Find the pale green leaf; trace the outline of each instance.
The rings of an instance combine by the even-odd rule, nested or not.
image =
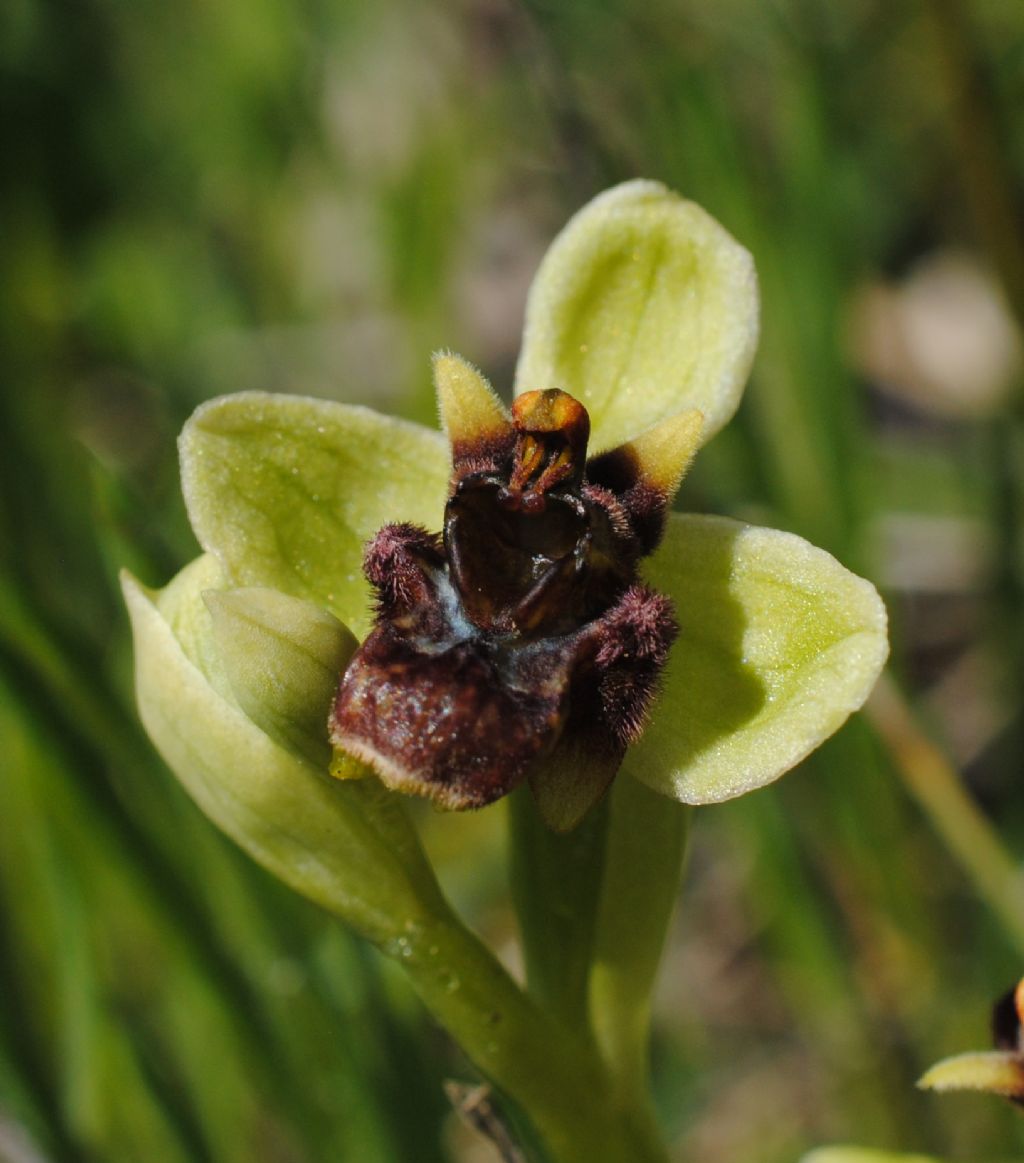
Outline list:
[[[327,719],[340,676],[358,645],[353,635],[337,618],[314,604],[261,587],[244,587],[220,591],[209,590],[203,595],[212,617],[213,637],[235,697],[248,717],[279,743],[321,767],[328,766],[331,750],[327,736]]]
[[[1019,1053],[992,1050],[985,1052],[968,1052],[944,1059],[932,1066],[917,1083],[919,1087],[936,1091],[967,1090],[981,1091],[1006,1097],[1024,1098],[1024,1061]]]
[[[304,398],[254,393],[219,398],[197,409],[180,437],[183,488],[193,528],[203,548],[218,557],[230,586],[267,586],[327,607],[362,637],[371,624],[368,590],[360,572],[363,546],[385,522],[408,521],[440,529],[450,467],[447,444],[440,433],[352,406]]]
[[[136,690],[141,719],[158,750],[200,808],[268,870],[311,899],[345,918],[365,935],[379,943],[398,939],[406,926],[442,910],[434,877],[410,825],[394,799],[373,780],[339,783],[278,745],[245,716],[239,707],[220,696],[186,654],[151,594],[126,574],[123,584],[135,638]],[[175,583],[174,606],[201,606],[200,589],[209,579],[207,566],[201,562],[187,568]],[[184,602],[184,590],[194,589],[191,603]]]
[[[632,181],[609,190],[592,201],[568,223],[545,256],[529,296],[523,346],[516,375],[516,392],[557,387],[579,398],[591,413],[593,449],[611,448],[677,411],[696,408],[705,415],[704,443],[735,413],[757,345],[759,302],[752,257],[704,210],[652,181]]]
[[[866,700],[887,656],[886,613],[874,588],[842,567],[834,558],[795,536],[715,517],[672,515],[663,544],[643,569],[650,583],[673,598],[681,631],[671,654],[663,686],[642,741],[627,754],[626,768],[655,790],[690,804],[719,802],[767,784],[800,761],[833,732]]]

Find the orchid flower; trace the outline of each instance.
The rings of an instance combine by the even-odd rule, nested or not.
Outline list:
[[[611,779],[636,780],[678,804],[709,804],[762,787],[799,762],[864,702],[887,656],[886,618],[874,587],[798,537],[721,518],[668,511],[691,457],[734,415],[755,353],[759,297],[752,257],[701,209],[653,182],[634,180],[600,195],[572,219],[551,247],[532,286],[511,414],[471,365],[448,353],[434,359],[444,434],[357,407],[291,396],[244,393],[207,402],[188,422],[180,442],[184,499],[203,554],[160,592],[124,581],[135,637],[140,715],[158,749],[202,809],[264,865],[401,958],[478,956],[435,937],[455,931],[397,791],[429,795],[446,807],[479,807],[528,782],[550,827],[569,831],[604,796]],[[479,1034],[472,1005],[457,1014],[423,966],[416,985],[488,1075],[521,1094],[530,1074],[503,1040]],[[485,974],[510,1023],[533,1021],[492,965]]]

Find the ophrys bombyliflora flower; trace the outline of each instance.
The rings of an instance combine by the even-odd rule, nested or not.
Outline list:
[[[263,635],[270,667],[302,618],[330,612],[364,639],[373,626],[369,596],[361,571],[363,548],[387,525],[442,531],[453,470],[449,447],[438,433],[341,404],[248,392],[205,404],[188,424],[182,439],[183,479],[192,524],[209,559],[181,577],[165,600],[130,591],[138,614],[146,601],[164,624],[162,677],[139,687],[143,713],[151,705],[156,739],[176,769],[212,759],[203,753],[204,722],[177,723],[168,702],[189,666],[211,692],[203,716],[242,713],[277,746],[294,751],[294,738],[310,735],[300,760],[323,752],[331,693],[320,663],[304,712],[297,694],[239,692],[238,668],[225,667],[201,591],[229,592],[257,586],[302,601],[289,607],[288,633]],[[598,589],[613,580],[601,601],[571,595],[559,634],[581,636],[635,586],[671,601],[677,631],[645,730],[625,754],[624,767],[658,791],[693,804],[721,800],[769,782],[801,759],[864,701],[886,656],[885,611],[872,587],[799,538],[714,517],[668,514],[661,542],[649,557],[612,557]],[[611,448],[646,446],[647,463],[677,482],[691,453],[726,422],[738,404],[757,338],[757,293],[751,257],[701,210],[654,183],[634,181],[604,194],[577,215],[549,251],[531,294],[516,391],[568,391],[588,412],[597,465]],[[478,632],[530,634],[530,618],[562,618],[562,561],[578,561],[579,527],[542,529],[558,546],[511,566],[511,576],[473,606],[472,588],[493,563],[477,548],[456,565]],[[519,745],[514,775],[553,792],[546,815],[566,826],[598,795],[631,732],[604,720],[616,741],[597,777],[586,748],[561,747],[574,707],[558,705],[553,729]],[[455,360],[445,364],[451,393],[443,418],[456,447],[456,486],[480,472],[452,520],[472,526],[501,489],[528,482],[559,459],[549,440],[539,440],[540,468],[522,451],[498,471],[492,462],[461,473],[458,439],[507,420],[475,390],[473,369]],[[597,476],[578,481],[576,499],[586,507],[584,487],[604,488],[621,505],[621,481]],[[641,677],[629,722],[639,727],[655,680]],[[223,778],[244,779],[244,754],[217,755]],[[613,507],[590,498],[593,518],[615,529]],[[435,569],[451,570],[434,540],[420,547]],[[553,494],[580,469],[582,452],[569,456],[570,474],[539,493]],[[656,640],[659,652],[672,638],[663,606]],[[290,718],[298,724],[290,737],[275,726]],[[338,738],[351,744],[356,732],[343,727]],[[406,744],[394,738],[389,749],[396,755]]]

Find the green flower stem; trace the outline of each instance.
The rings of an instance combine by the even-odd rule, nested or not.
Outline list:
[[[612,1081],[587,1037],[551,1016],[522,991],[488,949],[452,913],[435,909],[430,917],[406,926],[404,936],[382,947],[399,961],[423,1002],[460,1045],[476,1066],[527,1114],[542,1139],[550,1163],[665,1163],[667,1156],[648,1123],[612,1100]]]
[[[619,776],[613,793],[606,847],[605,871],[595,932],[589,999],[591,1022],[614,1085],[618,1101],[624,1109],[646,1110],[648,1102],[648,1059],[650,999],[681,880],[692,809],[657,794],[624,772]]]
[[[579,1031],[588,1029],[587,988],[603,871],[608,814],[607,798],[586,816],[578,826],[566,835],[555,834],[542,820],[529,789],[523,788],[511,797],[509,812],[511,889],[520,924],[521,937],[529,992],[545,1010]]]

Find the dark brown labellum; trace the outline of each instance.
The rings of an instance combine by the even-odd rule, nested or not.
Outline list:
[[[329,725],[334,745],[373,767],[385,783],[456,809],[485,806],[529,779],[552,827],[570,828],[613,779],[627,744],[639,737],[676,629],[670,601],[637,582],[636,562],[658,542],[668,498],[643,479],[642,466],[600,457],[597,483],[591,481],[586,459],[589,419],[583,406],[563,392],[545,391],[519,397],[506,428],[488,430],[477,444],[463,436],[454,449],[453,477],[441,538],[411,525],[386,525],[367,546],[363,567],[376,595],[376,624],[343,676]]]
[[[1021,1010],[1024,999],[1024,981],[1017,984],[1000,997],[993,1007],[991,1019],[993,1042],[996,1049],[1020,1053],[1024,1048],[1024,1027],[1022,1027]]]

